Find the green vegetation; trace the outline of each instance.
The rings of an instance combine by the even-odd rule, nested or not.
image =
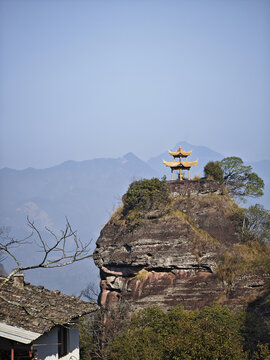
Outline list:
[[[123,209],[122,213],[128,222],[135,224],[139,222],[143,219],[146,212],[151,210],[160,209],[164,208],[170,201],[169,196],[169,192],[165,178],[161,180],[157,178],[153,178],[151,179],[144,179],[131,183],[125,196],[123,203]]]
[[[263,319],[260,315],[247,312],[233,313],[225,306],[216,305],[199,310],[187,311],[180,304],[168,312],[163,312],[158,306],[150,307],[135,314],[130,320],[127,316],[126,309],[120,307],[115,310],[110,310],[106,316],[102,309],[93,316],[86,316],[79,321],[80,334],[80,352],[82,360],[95,360],[99,359],[108,360],[194,360],[200,359],[205,360],[270,360],[270,354],[267,342],[269,338],[268,331]],[[269,296],[265,295],[263,300],[266,307],[269,302]],[[104,327],[104,314],[108,325]]]
[[[244,210],[245,217],[244,230],[243,228],[244,235],[243,233],[245,239],[250,240],[258,239],[265,242],[268,241],[270,244],[270,211],[265,209],[262,205],[257,204]]]
[[[252,340],[250,330],[246,326],[249,315],[244,313],[238,314],[233,314],[228,308],[217,305],[213,307],[207,307],[200,311],[185,311],[180,304],[170,311],[165,313],[157,307],[154,307],[141,311],[133,317],[130,324],[110,345],[107,351],[107,360],[114,360],[195,360],[199,359],[203,360],[222,359],[226,360],[233,359],[265,359],[270,355],[266,345],[261,345],[258,338]]]
[[[223,171],[218,161],[215,162],[211,161],[212,162],[208,162],[204,168],[204,173],[206,177],[211,178],[212,178],[217,181],[221,184],[224,182]]]
[[[264,181],[254,172],[252,172],[252,166],[244,166],[242,159],[238,157],[227,157],[220,161],[210,162],[205,166],[204,170],[206,176],[210,176],[221,183],[225,185],[229,193],[233,197],[239,199],[244,202],[246,197],[258,197],[263,195]]]
[[[238,157],[228,157],[220,161],[220,166],[223,171],[224,175],[224,184],[228,189],[231,196],[239,198],[242,200],[246,197],[258,197],[263,195],[264,182],[256,173],[252,172],[252,167],[243,165],[242,159]]]

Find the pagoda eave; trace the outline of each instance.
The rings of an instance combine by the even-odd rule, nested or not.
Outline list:
[[[171,168],[176,170],[179,169],[189,169],[194,166],[198,163],[198,160],[197,160],[193,162],[185,162],[181,161],[177,162],[168,162],[164,160],[163,163],[167,166]]]
[[[198,161],[197,159],[196,161],[190,162],[186,161],[182,161],[181,164],[183,167],[184,168],[189,168],[194,166],[197,165]]]
[[[168,151],[170,155],[172,155],[174,157],[183,157],[185,158],[189,156],[190,154],[191,156],[192,150],[188,152],[183,151],[181,147],[175,152],[170,151]]]

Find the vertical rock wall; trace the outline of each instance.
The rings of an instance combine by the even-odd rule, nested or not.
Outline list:
[[[127,223],[120,208],[112,217],[101,232],[94,255],[95,264],[100,268],[101,290],[99,301],[101,306],[108,309],[123,300],[128,301],[133,311],[139,309],[153,305],[157,305],[167,310],[179,303],[183,304],[186,309],[195,309],[218,302],[244,308],[251,301],[263,293],[266,276],[258,271],[243,272],[231,281],[224,280],[217,271],[223,253],[230,252],[235,245],[242,242],[238,231],[239,223],[236,215],[238,206],[223,194],[221,186],[214,181],[202,179],[197,181],[168,181],[172,203],[169,208],[162,211],[150,211],[144,214],[144,219],[133,227]]]

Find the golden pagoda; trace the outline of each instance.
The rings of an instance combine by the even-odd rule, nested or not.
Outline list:
[[[173,171],[175,170],[179,170],[179,180],[183,180],[183,177],[182,170],[188,170],[188,180],[190,180],[190,168],[194,166],[198,163],[198,160],[192,162],[186,161],[182,161],[182,158],[186,159],[190,154],[191,156],[192,151],[187,152],[183,150],[180,145],[178,150],[175,152],[173,152],[169,150],[169,154],[173,156],[174,160],[178,158],[180,160],[178,161],[174,161],[170,162],[163,160],[163,163],[167,166],[171,168],[171,180],[173,180]]]

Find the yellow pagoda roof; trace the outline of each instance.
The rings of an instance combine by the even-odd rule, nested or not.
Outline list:
[[[181,145],[178,150],[175,152],[170,151],[170,150],[168,151],[170,155],[174,156],[175,157],[186,157],[190,155],[191,155],[192,151],[192,150],[188,152],[185,152],[181,147]]]
[[[163,160],[163,163],[167,166],[171,168],[178,169],[183,168],[181,169],[189,168],[196,165],[198,162],[198,160],[192,162],[184,161],[176,161],[170,162]]]

